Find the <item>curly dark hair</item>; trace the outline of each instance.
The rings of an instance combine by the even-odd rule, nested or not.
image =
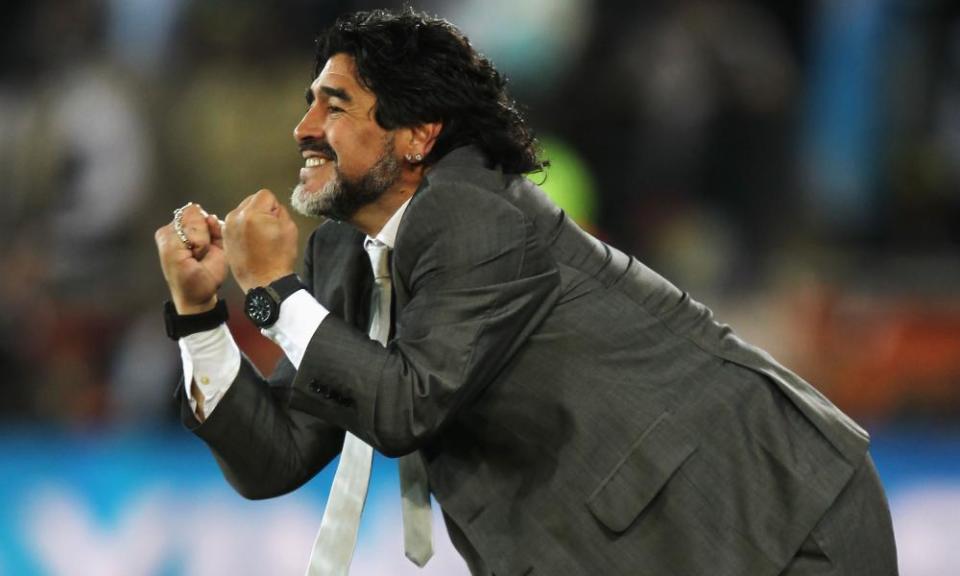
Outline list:
[[[327,30],[318,37],[314,78],[332,55],[343,53],[354,57],[359,81],[377,97],[375,117],[379,125],[387,130],[440,121],[443,127],[431,152],[424,160],[425,165],[433,164],[450,151],[464,145],[473,144],[481,149],[492,166],[499,166],[505,173],[522,174],[541,171],[548,163],[540,158],[540,146],[506,89],[506,81],[489,60],[474,50],[466,37],[450,22],[408,9],[397,12],[382,10],[365,11],[342,16]]]

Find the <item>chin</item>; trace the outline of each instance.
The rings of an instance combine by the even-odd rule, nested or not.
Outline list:
[[[291,194],[291,205],[296,211],[302,215],[310,217],[319,217],[327,215],[329,200],[329,196],[326,192],[330,184],[319,190],[310,189],[304,184],[300,182],[293,190]]]

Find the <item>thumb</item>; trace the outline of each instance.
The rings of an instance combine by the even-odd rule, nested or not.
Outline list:
[[[223,244],[223,228],[226,224],[215,215],[209,215],[206,220],[210,236],[211,244],[215,245],[222,248]]]

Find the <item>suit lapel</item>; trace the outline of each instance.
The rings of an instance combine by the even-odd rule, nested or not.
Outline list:
[[[329,222],[319,232],[313,246],[313,291],[316,299],[332,313],[365,332],[369,321],[370,296],[373,280],[371,267],[363,245],[364,235],[348,225]]]
[[[391,258],[390,262],[393,293],[394,297],[392,302],[393,306],[392,319],[395,328],[399,311],[403,309],[409,300],[410,296],[401,277],[398,273],[396,265],[396,258],[393,257],[393,251],[391,251]]]

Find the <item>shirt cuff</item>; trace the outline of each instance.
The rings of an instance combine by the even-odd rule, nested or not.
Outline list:
[[[182,337],[178,341],[183,365],[185,392],[191,409],[196,413],[197,403],[192,393],[192,383],[195,383],[203,399],[202,411],[204,419],[210,415],[238,374],[241,363],[240,351],[225,323],[216,328]]]
[[[301,289],[291,295],[282,302],[278,319],[272,326],[261,329],[262,334],[280,346],[294,367],[298,369],[307,347],[317,329],[329,313],[327,309],[314,299],[305,289]]]

